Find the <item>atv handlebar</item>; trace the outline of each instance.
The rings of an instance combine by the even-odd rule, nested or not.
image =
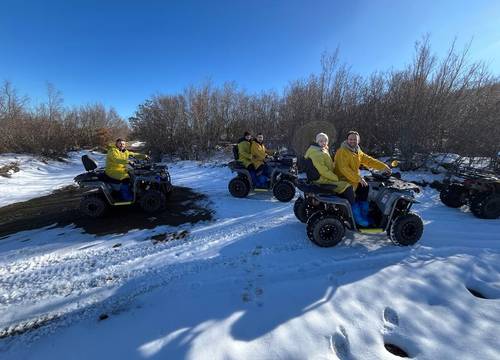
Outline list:
[[[151,170],[157,167],[162,167],[169,168],[165,165],[158,164],[149,159],[142,160],[140,159],[134,159],[130,161],[129,160],[129,165],[132,169],[137,170]]]

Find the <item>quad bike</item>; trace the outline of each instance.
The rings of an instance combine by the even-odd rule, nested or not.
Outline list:
[[[271,169],[271,176],[265,188],[257,188],[253,181],[249,170],[244,167],[239,161],[233,161],[228,164],[230,170],[238,174],[228,183],[228,189],[232,196],[239,198],[244,198],[252,191],[272,191],[274,196],[281,202],[290,202],[294,197],[296,192],[295,188],[295,184],[297,177],[297,156],[286,154],[276,154],[269,159],[266,163]]]
[[[294,204],[294,213],[300,221],[307,224],[307,235],[312,242],[321,247],[331,247],[336,245],[343,239],[346,229],[365,234],[373,234],[386,232],[388,236],[395,245],[406,246],[415,244],[421,237],[423,232],[423,222],[420,216],[410,211],[412,204],[416,203],[415,194],[421,190],[416,184],[403,181],[393,176],[382,174],[372,171],[370,176],[366,176],[365,179],[369,186],[369,193],[368,197],[370,208],[369,213],[375,227],[368,228],[359,228],[355,222],[350,203],[345,199],[340,197],[333,193],[334,185],[320,185],[314,184],[307,180],[300,180],[296,186],[305,194],[299,197]]]
[[[86,172],[74,177],[80,188],[89,189],[84,194],[80,202],[80,210],[89,217],[95,218],[103,216],[110,207],[119,206],[126,206],[138,203],[143,210],[150,213],[156,212],[162,210],[166,203],[166,199],[172,190],[171,178],[166,165],[157,164],[147,161],[136,160],[130,163],[129,176],[130,174],[130,184],[133,195],[132,201],[125,201],[120,198],[120,190],[121,184],[111,182],[104,172],[104,168],[98,168],[97,162],[87,155],[82,155],[82,162],[85,168]]]
[[[493,168],[487,169],[483,169],[476,167],[464,166],[460,159],[448,168],[448,172],[444,181],[445,185],[440,193],[440,198],[443,204],[449,207],[458,208],[464,205],[468,205],[471,211],[476,217],[484,219],[495,219],[500,217],[500,176],[498,162]]]

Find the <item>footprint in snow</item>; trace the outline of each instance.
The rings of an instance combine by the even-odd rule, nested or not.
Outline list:
[[[410,356],[407,351],[398,344],[404,342],[399,334],[398,336],[396,329],[399,325],[399,315],[395,310],[390,307],[386,307],[383,313],[384,327],[383,336],[384,344],[384,348],[390,353],[398,357],[405,358],[409,358]]]
[[[350,347],[347,333],[344,327],[341,325],[337,331],[330,338],[330,346],[331,350],[335,353],[340,360],[345,360],[350,359]]]
[[[399,318],[398,314],[395,310],[390,307],[386,307],[384,310],[383,314],[383,318],[385,323],[386,328],[388,327],[390,328],[399,326]]]

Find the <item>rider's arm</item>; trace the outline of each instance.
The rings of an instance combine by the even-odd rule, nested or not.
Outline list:
[[[362,152],[361,155],[361,164],[365,166],[366,167],[381,171],[388,170],[390,169],[386,164],[378,160],[377,160]]]
[[[131,156],[136,158],[142,160],[146,159],[147,155],[134,152],[128,151],[129,158]]]
[[[352,168],[349,164],[351,160],[350,158],[352,155],[341,148],[337,152],[336,150],[334,161],[335,161],[335,165],[340,172],[351,184],[355,184],[361,181],[361,177],[359,173],[358,169],[354,170]]]

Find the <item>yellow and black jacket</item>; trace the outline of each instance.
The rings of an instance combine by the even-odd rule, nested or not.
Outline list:
[[[353,187],[355,191],[361,179],[360,170],[359,171],[361,165],[378,170],[390,169],[387,165],[380,161],[373,158],[366,154],[358,147],[354,150],[344,141],[341,146],[336,152],[334,160],[334,172],[340,180],[348,181]]]
[[[127,166],[130,156],[133,156],[142,159],[146,157],[144,155],[126,150],[122,151],[117,148],[115,144],[108,145],[108,150],[106,159],[105,174],[110,177],[117,180],[123,180],[129,177],[127,170]]]
[[[240,161],[245,167],[246,168],[252,163],[251,148],[251,140],[249,141],[244,138],[241,138],[238,143],[237,145],[238,149],[238,161]]]
[[[317,170],[320,176],[319,179],[314,181],[314,183],[319,184],[324,184],[335,185],[337,186],[334,191],[337,193],[343,193],[350,185],[348,182],[339,180],[338,176],[333,172],[334,168],[333,162],[327,148],[323,149],[317,144],[313,144],[309,146],[304,157],[311,160],[314,166]]]
[[[265,145],[254,140],[251,145],[251,159],[253,166],[254,164],[255,169],[257,169],[264,164],[264,161],[268,152],[266,149]]]

